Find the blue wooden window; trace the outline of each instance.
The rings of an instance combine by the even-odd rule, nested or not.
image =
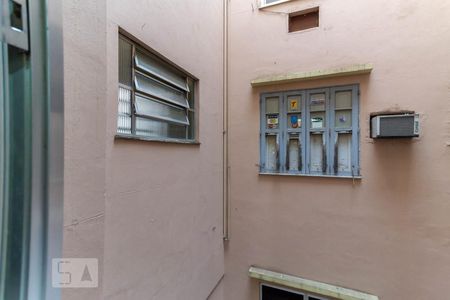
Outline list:
[[[261,94],[260,161],[260,173],[302,174],[324,176],[337,176],[352,177],[360,175],[359,160],[359,90],[358,85],[343,86],[304,90],[270,93]]]

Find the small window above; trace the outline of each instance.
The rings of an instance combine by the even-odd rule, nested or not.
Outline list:
[[[287,2],[292,1],[290,0],[261,0],[260,3],[260,8],[265,8],[263,7],[271,6]]]
[[[289,14],[289,32],[295,32],[304,30],[317,27],[319,26],[319,7],[318,7],[302,11]]]

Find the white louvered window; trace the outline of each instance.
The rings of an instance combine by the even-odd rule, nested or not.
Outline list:
[[[157,55],[149,51],[122,35],[119,38],[119,81],[118,104],[118,122],[117,131],[118,135],[159,140],[169,140],[193,142],[196,140],[195,131],[196,106],[194,93],[195,89],[195,80]]]

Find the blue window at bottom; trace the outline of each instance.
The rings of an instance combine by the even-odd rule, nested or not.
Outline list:
[[[260,299],[263,300],[329,300],[329,299],[321,297],[315,295],[311,295],[307,293],[299,292],[287,289],[279,288],[271,286],[265,284],[261,284],[261,289],[260,291],[261,295]]]

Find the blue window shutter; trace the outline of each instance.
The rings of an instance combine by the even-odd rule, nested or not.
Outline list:
[[[267,173],[279,173],[321,175],[344,176],[360,176],[359,149],[359,86],[355,85],[335,87],[262,94],[260,98],[260,172]],[[311,140],[313,136],[318,146],[323,145],[323,151],[317,158],[321,160],[315,169],[311,165]],[[318,111],[311,111],[310,102],[311,97],[316,94],[325,94],[324,107]],[[351,92],[351,100],[347,107],[336,107],[336,93],[344,93]],[[278,105],[275,113],[266,107],[266,100],[271,98],[277,99]],[[300,110],[295,110],[288,109],[291,99],[301,99]],[[319,128],[312,127],[311,118],[315,114],[319,121],[323,126]],[[270,127],[268,123],[276,119],[276,126]],[[291,166],[292,161],[291,154],[296,160]],[[272,161],[276,158],[276,166]],[[300,118],[302,123],[297,123]],[[273,110],[273,100],[271,104]],[[272,154],[272,158],[267,156]],[[270,162],[270,166],[266,165]]]

